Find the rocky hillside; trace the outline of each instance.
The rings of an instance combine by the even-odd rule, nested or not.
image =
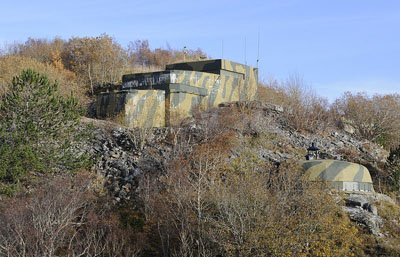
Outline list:
[[[96,157],[95,171],[106,178],[106,184],[116,201],[132,199],[136,190],[139,176],[148,173],[162,173],[174,153],[183,136],[191,135],[191,144],[195,145],[204,139],[204,129],[219,113],[228,112],[236,107],[237,103],[232,104],[223,104],[220,108],[201,114],[201,118],[186,120],[181,127],[142,129],[124,127],[110,122],[85,118],[84,123],[93,123],[95,127],[92,145],[83,146],[91,155]],[[365,140],[361,140],[346,132],[332,129],[316,134],[303,133],[296,131],[286,124],[283,107],[257,102],[252,102],[245,105],[246,110],[252,113],[252,117],[243,119],[240,128],[235,128],[238,137],[267,135],[265,144],[257,146],[253,149],[255,154],[267,162],[272,162],[278,164],[287,160],[303,160],[307,149],[312,143],[316,144],[329,159],[346,160],[363,164],[373,171],[379,170],[379,165],[384,163],[388,155],[387,151],[373,143]],[[232,156],[238,153],[233,149]]]
[[[257,102],[242,103],[221,104],[219,108],[203,113],[198,114],[193,118],[184,121],[180,127],[143,129],[122,127],[107,121],[94,120],[85,118],[83,123],[92,123],[94,127],[94,136],[91,145],[82,146],[95,159],[94,171],[104,177],[104,184],[113,198],[114,204],[123,205],[134,202],[140,192],[143,179],[149,175],[154,178],[165,173],[171,160],[187,153],[194,147],[227,130],[231,130],[239,141],[245,138],[251,143],[246,148],[240,147],[232,148],[228,160],[233,161],[247,151],[263,162],[279,165],[288,161],[304,160],[307,147],[314,143],[319,147],[327,158],[354,162],[362,164],[369,169],[374,179],[378,178],[384,172],[383,168],[389,153],[381,147],[366,140],[362,140],[347,132],[333,128],[329,128],[321,132],[311,133],[296,130],[289,126],[285,114],[286,110],[280,106]],[[343,205],[343,209],[358,228],[366,232],[360,236],[375,240],[376,245],[369,252],[373,253],[384,244],[389,244],[391,250],[396,241],[388,243],[387,238],[397,237],[400,233],[393,232],[393,225],[400,229],[399,222],[400,217],[389,215],[388,208],[400,210],[394,199],[382,194],[377,193],[373,195],[365,194],[339,194],[336,198],[338,203]],[[380,192],[380,185],[374,180],[376,192]],[[224,121],[220,122],[222,116]]]

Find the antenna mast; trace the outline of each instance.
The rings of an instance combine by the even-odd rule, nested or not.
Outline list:
[[[222,40],[222,58],[221,59],[225,58],[224,57],[224,40]]]
[[[244,44],[245,42],[244,49],[244,53],[245,61],[245,65],[247,65],[247,41],[245,36],[245,40]]]
[[[260,25],[258,28],[258,40],[257,45],[258,43],[257,48],[257,59],[256,64],[257,62],[256,66],[258,70],[259,66],[259,60],[260,44]]]

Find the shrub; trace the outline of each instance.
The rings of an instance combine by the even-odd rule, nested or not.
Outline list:
[[[353,255],[353,247],[357,247],[359,242],[355,238],[357,230],[338,206],[324,185],[310,182],[300,167],[293,163],[283,163],[278,167],[258,156],[251,143],[252,134],[237,136],[246,131],[246,123],[242,124],[243,112],[234,113],[231,111],[219,113],[220,117],[209,122],[208,116],[204,123],[198,122],[207,133],[201,136],[202,140],[198,141],[184,151],[177,151],[169,164],[168,169],[161,177],[146,180],[142,187],[142,196],[148,226],[153,233],[160,237],[153,242],[160,255],[173,256],[347,256]],[[228,120],[235,119],[234,123]]]
[[[65,98],[56,94],[58,87],[57,83],[51,84],[47,76],[42,75],[35,71],[29,69],[22,72],[20,76],[14,77],[9,89],[2,98],[0,105],[0,158],[2,162],[0,169],[0,181],[13,183],[18,182],[22,175],[31,172],[38,172],[66,170],[77,168],[85,164],[86,157],[73,150],[72,143],[83,138],[83,134],[78,132],[81,110],[78,106],[76,98],[72,96]]]
[[[84,174],[79,174],[75,177],[63,176],[57,176],[49,180],[40,181],[40,187],[34,188],[29,196],[16,197],[0,202],[0,256],[23,256],[27,257],[46,256],[138,256],[140,237],[127,228],[122,228],[117,214],[113,210],[109,198],[98,198],[92,190],[91,177]]]
[[[71,38],[66,44],[62,56],[63,62],[65,66],[76,74],[79,82],[87,86],[86,90],[93,95],[96,88],[100,88],[110,84],[118,83],[121,79],[123,70],[126,65],[126,53],[118,43],[111,37],[105,34],[103,34],[97,37],[82,37],[84,38],[75,37]]]
[[[399,144],[400,132],[400,95],[396,94],[380,95],[377,94],[371,97],[364,93],[360,93],[354,94],[350,92],[346,92],[342,97],[336,100],[333,107],[339,118],[338,122],[341,123],[343,118],[351,122],[351,125],[356,128],[356,133],[361,137],[380,144],[388,148],[395,147]]]
[[[225,172],[214,166],[215,157],[208,157],[193,161],[201,163],[210,170],[188,168],[187,163],[181,162],[184,167],[180,170],[174,169],[174,173],[170,173],[163,178],[165,183],[153,203],[153,216],[148,221],[160,235],[159,248],[160,253],[181,256],[199,255],[206,256],[352,256],[353,248],[358,246],[359,241],[355,240],[357,229],[353,227],[348,218],[336,204],[322,184],[313,184],[294,166],[281,167],[278,172],[272,168],[258,172],[251,170],[229,170]],[[248,163],[247,167],[259,165]],[[252,160],[242,160],[242,162],[252,162]]]
[[[328,108],[329,106],[327,99],[317,95],[313,89],[305,83],[302,77],[298,74],[291,75],[285,80],[279,83],[278,81],[272,79],[265,83],[261,83],[259,86],[259,90],[258,97],[260,101],[267,102],[280,105],[286,108],[285,115],[290,126],[299,131],[318,132],[324,131],[331,123],[330,113]]]
[[[208,218],[211,225],[208,231],[209,235],[222,251],[223,255],[230,256],[303,256],[351,256],[351,246],[356,245],[356,241],[351,242],[357,231],[350,223],[349,219],[342,212],[322,184],[314,184],[308,181],[308,177],[302,173],[300,168],[292,163],[281,164],[277,171],[271,167],[263,172],[253,172],[248,169],[244,170],[235,168],[230,172],[224,174],[224,181],[218,181],[212,188],[211,198],[213,203],[213,209]],[[243,160],[252,166],[253,159]]]
[[[57,81],[58,87],[57,94],[67,97],[73,92],[75,96],[79,98],[81,104],[83,105],[87,101],[85,93],[84,88],[77,86],[75,74],[63,68],[62,66],[54,64],[42,63],[34,59],[29,57],[25,57],[15,56],[8,55],[0,58],[0,96],[4,94],[8,91],[13,78],[21,73],[21,70],[33,69],[47,76],[51,82]]]

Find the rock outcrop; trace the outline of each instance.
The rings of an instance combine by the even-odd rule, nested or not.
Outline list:
[[[164,172],[167,163],[173,155],[174,141],[173,137],[180,133],[189,133],[200,140],[202,131],[207,128],[200,122],[196,122],[193,118],[185,121],[180,128],[158,128],[144,129],[122,127],[109,122],[85,118],[84,123],[94,123],[93,141],[91,145],[82,146],[95,160],[95,172],[104,176],[106,186],[116,201],[132,199],[137,191],[140,177],[149,173]],[[220,107],[202,114],[202,120],[209,120],[221,110],[236,107],[250,109],[256,118],[257,122],[249,121],[244,130],[239,133],[258,134],[267,133],[271,135],[270,148],[260,147],[255,152],[260,158],[277,163],[291,159],[296,160],[303,159],[306,153],[305,149],[313,142],[321,149],[328,158],[342,160],[347,160],[363,164],[367,163],[374,168],[379,162],[384,162],[387,156],[387,152],[374,144],[367,141],[360,140],[345,132],[332,129],[325,133],[315,134],[303,134],[288,127],[283,114],[286,110],[279,106],[257,102],[234,102],[220,105]]]
[[[92,146],[87,146],[87,151],[95,161],[94,169],[96,173],[101,174],[105,179],[105,185],[116,201],[127,200],[131,199],[135,194],[139,181],[139,177],[144,174],[151,172],[163,171],[168,159],[164,153],[168,152],[168,145],[158,143],[166,138],[167,129],[130,129],[121,127],[112,129],[101,127],[97,127],[93,132]]]
[[[378,214],[377,207],[374,205],[381,201],[389,201],[393,202],[393,200],[386,196],[376,193],[356,193],[352,194],[347,194],[345,198],[345,206],[343,206],[343,210],[348,214],[351,220],[357,223],[357,225],[364,227],[371,233],[377,236],[382,236],[380,229],[383,225],[383,220]]]

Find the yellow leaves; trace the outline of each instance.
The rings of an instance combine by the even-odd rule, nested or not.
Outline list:
[[[352,247],[360,244],[356,237],[357,229],[351,224],[348,218],[339,208],[328,193],[320,184],[310,183],[305,176],[299,175],[300,169],[294,164],[281,164],[281,168],[276,175],[268,174],[275,172],[270,168],[264,170],[264,174],[251,171],[251,165],[257,165],[257,158],[251,153],[246,153],[231,161],[233,171],[224,175],[224,180],[214,190],[226,190],[225,194],[212,193],[213,197],[217,197],[214,201],[220,204],[231,201],[223,210],[233,212],[227,216],[218,216],[218,222],[232,222],[223,218],[239,213],[243,207],[244,212],[253,214],[252,221],[246,220],[250,230],[245,233],[245,239],[241,249],[262,249],[274,256],[352,256]],[[225,238],[221,238],[222,242],[233,240],[228,234]],[[252,160],[256,163],[251,164]]]
[[[390,236],[396,239],[397,243],[400,243],[400,207],[398,204],[382,201],[377,206],[379,215],[383,218],[384,223],[383,230],[390,234]]]
[[[59,70],[61,71],[64,70],[64,65],[62,63],[61,53],[58,51],[51,51],[50,59],[49,63]]]
[[[64,62],[71,71],[75,72],[80,80],[90,86],[93,94],[93,87],[103,86],[109,83],[116,83],[120,81],[125,66],[126,58],[126,53],[118,43],[111,37],[103,33],[100,37],[85,37],[81,38],[75,37],[71,38],[66,45],[64,53]]]
[[[5,56],[0,58],[0,95],[2,95],[11,83],[13,77],[20,74],[21,70],[30,68],[44,74],[49,78],[51,82],[57,81],[59,88],[58,92],[62,95],[66,97],[70,96],[71,92],[74,92],[74,95],[80,98],[81,102],[85,99],[83,91],[77,84],[73,73],[67,70],[63,69],[59,69],[52,64],[48,64],[42,63],[34,59],[25,57],[11,56]],[[55,53],[55,59],[58,55]]]
[[[358,231],[356,227],[352,224],[350,222],[347,215],[343,215],[339,216],[333,212],[323,217],[322,218],[321,228],[320,232],[315,234],[313,240],[311,244],[310,252],[312,253],[312,256],[351,256],[354,254],[351,250],[355,247],[359,247],[360,243],[361,243],[357,236]]]

